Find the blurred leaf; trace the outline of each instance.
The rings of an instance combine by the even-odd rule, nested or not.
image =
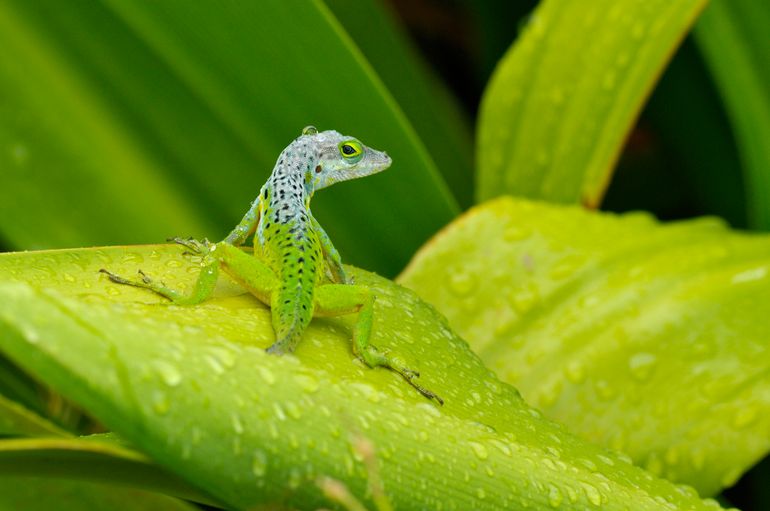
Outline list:
[[[15,478],[20,476],[62,478],[135,486],[195,500],[199,502],[212,503],[212,500],[179,479],[154,465],[144,456],[119,445],[105,442],[103,438],[95,441],[84,438],[56,438],[6,439],[0,440],[0,486],[6,478]],[[11,499],[26,498],[27,490],[21,488],[18,494],[11,494]],[[0,509],[9,501],[0,496]],[[88,495],[87,485],[83,485],[83,497]],[[100,498],[99,491],[91,495],[95,498]]]
[[[0,5],[0,41],[5,57],[0,62],[0,164],[4,170],[0,198],[0,235],[10,243],[23,248],[160,240],[175,234],[222,238],[240,218],[270,172],[280,151],[308,124],[354,135],[376,148],[387,150],[394,160],[393,168],[379,176],[335,187],[314,200],[314,211],[346,258],[390,274],[398,270],[423,240],[457,213],[456,203],[411,125],[366,61],[321,2],[307,2],[300,10],[290,2],[267,0],[255,3],[169,0],[164,2],[111,0],[104,2],[73,0],[65,10],[52,0],[33,2],[10,0]]]
[[[713,0],[696,26],[695,37],[723,97],[734,131],[745,169],[750,219],[755,226],[770,231],[770,127],[770,45],[768,41],[768,27],[770,23],[770,3],[747,0]]]
[[[603,0],[588,3],[576,0],[545,0],[531,16],[525,31],[502,60],[485,93],[478,125],[477,163],[479,171],[477,197],[482,200],[506,193],[594,207],[600,203],[616,159],[640,108],[665,64],[706,2],[702,0],[671,2],[664,0]]]
[[[4,357],[0,356],[0,395],[18,403],[38,414],[43,414],[46,408],[46,404],[41,393],[38,389],[36,383]]]
[[[721,100],[699,53],[690,37],[682,45],[656,87],[627,143],[602,205],[602,209],[612,211],[646,210],[664,219],[690,218],[697,215],[712,214],[722,217],[734,227],[746,227],[746,203],[738,153]]]
[[[450,323],[503,380],[517,387],[528,402],[589,440],[623,451],[655,474],[694,486],[708,496],[731,484],[770,449],[770,383],[767,347],[770,331],[770,238],[732,233],[718,220],[706,219],[661,225],[645,214],[614,215],[585,212],[578,206],[564,207],[504,198],[478,207],[443,231],[417,255],[400,279],[448,317]]]
[[[354,361],[350,348],[351,317],[314,321],[294,356],[270,357],[262,349],[273,341],[269,310],[231,281],[223,278],[214,297],[195,307],[169,306],[152,294],[111,284],[95,270],[104,266],[124,274],[138,266],[176,287],[191,280],[198,267],[181,259],[179,247],[149,246],[0,255],[0,274],[14,276],[0,283],[0,347],[16,362],[77,402],[154,459],[239,510],[266,503],[304,509],[330,505],[316,485],[321,476],[341,481],[351,493],[370,504],[368,460],[376,462],[393,509],[501,509],[516,506],[540,509],[582,510],[600,505],[606,510],[653,510],[662,506],[695,510],[720,509],[714,501],[701,501],[693,491],[653,477],[618,456],[577,439],[527,406],[512,388],[499,382],[446,326],[442,318],[410,292],[378,276],[349,267],[358,282],[371,288],[378,296],[372,342],[403,357],[406,365],[420,369],[422,384],[439,392],[446,402],[442,408],[424,398],[391,371],[367,369]]]
[[[0,436],[12,435],[35,436],[47,435],[52,436],[68,436],[67,432],[59,428],[55,425],[19,404],[0,395]]]
[[[149,493],[143,491],[105,485],[60,479],[4,476],[0,478],[0,510],[5,511],[135,511],[196,511],[200,508],[166,496]]]
[[[441,173],[462,206],[470,206],[473,196],[471,135],[468,121],[461,112],[455,99],[428,67],[410,43],[407,36],[380,0],[324,0],[374,68],[425,144]]]

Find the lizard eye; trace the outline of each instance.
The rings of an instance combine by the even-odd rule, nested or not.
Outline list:
[[[361,159],[362,155],[362,147],[359,141],[353,140],[340,143],[339,148],[341,154],[348,162],[352,163],[356,163]]]

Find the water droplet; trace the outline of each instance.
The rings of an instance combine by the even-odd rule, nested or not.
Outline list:
[[[612,399],[616,395],[616,391],[614,387],[608,381],[601,379],[603,380],[597,380],[594,386],[599,399],[606,401]]]
[[[300,387],[304,390],[310,393],[316,392],[319,388],[319,382],[313,377],[309,375],[301,374],[295,375],[295,379]]]
[[[729,487],[733,486],[735,482],[739,479],[742,471],[741,471],[740,467],[732,467],[725,472],[720,480],[721,484],[725,487]]]
[[[300,419],[302,416],[302,411],[300,407],[296,403],[292,402],[285,402],[284,406],[288,415],[295,419]]]
[[[737,284],[742,283],[749,282],[762,279],[767,276],[767,268],[763,266],[743,271],[734,275],[731,280],[731,284]]]
[[[264,381],[269,385],[275,384],[276,380],[275,376],[266,366],[260,366],[256,369]]]
[[[756,419],[757,415],[757,409],[753,407],[744,407],[737,411],[734,416],[732,423],[735,428],[743,428],[749,425]]]
[[[649,379],[655,367],[657,360],[657,356],[651,353],[642,352],[634,354],[630,357],[628,363],[630,372],[635,379],[639,381],[644,381]]]
[[[155,391],[152,396],[151,402],[152,404],[152,408],[156,413],[160,415],[164,415],[168,412],[169,408],[169,401],[167,395],[163,392],[159,391]]]
[[[231,416],[231,421],[235,434],[239,435],[243,433],[244,429],[244,428],[239,415],[237,413],[233,413]]]
[[[476,282],[475,276],[466,268],[458,268],[450,274],[449,285],[451,290],[458,295],[465,296],[471,292],[475,286]]]
[[[254,451],[252,462],[251,470],[255,477],[260,478],[264,477],[266,475],[267,471],[268,458],[264,451],[258,449]]]
[[[577,360],[572,360],[567,363],[565,370],[565,374],[568,380],[573,383],[576,384],[582,383],[585,379],[586,375],[585,367],[581,361]]]
[[[513,306],[520,314],[524,314],[532,310],[539,300],[539,294],[536,287],[531,283],[524,286],[512,294],[511,299]]]
[[[563,500],[563,495],[561,491],[557,487],[553,485],[549,485],[548,501],[551,506],[555,508],[559,507]]]
[[[483,444],[477,442],[471,441],[469,444],[474,453],[479,459],[484,460],[488,458],[488,452],[486,448]]]
[[[602,501],[602,496],[598,489],[594,486],[590,484],[585,482],[581,482],[580,484],[582,487],[587,498],[592,504],[597,506],[601,505]]]
[[[484,489],[484,488],[479,487],[476,491],[476,494],[477,498],[482,499],[482,500],[486,498],[486,493]]]
[[[276,418],[284,422],[287,418],[286,414],[282,406],[278,403],[274,403],[273,406]]]
[[[182,376],[177,367],[163,360],[155,360],[154,365],[163,382],[170,387],[176,387],[182,380]]]

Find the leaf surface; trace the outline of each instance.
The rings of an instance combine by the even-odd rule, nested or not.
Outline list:
[[[73,400],[159,463],[237,510],[265,504],[310,508],[332,505],[316,486],[320,477],[338,480],[370,507],[371,470],[367,470],[361,442],[371,443],[387,496],[395,509],[455,508],[480,510],[518,507],[575,510],[601,505],[606,510],[659,510],[661,505],[697,510],[720,509],[714,501],[701,501],[693,491],[656,478],[628,463],[626,459],[577,439],[527,406],[514,389],[498,381],[434,311],[412,293],[370,273],[348,268],[358,283],[369,287],[377,294],[372,344],[391,350],[421,372],[420,382],[445,398],[444,407],[428,401],[390,371],[369,369],[354,361],[350,348],[351,317],[313,321],[294,356],[275,357],[263,351],[273,340],[269,310],[229,279],[222,278],[213,297],[197,307],[171,306],[152,294],[112,284],[96,271],[103,266],[124,276],[139,267],[175,288],[189,288],[198,266],[181,258],[179,247],[147,246],[0,255],[0,274],[7,276],[0,286],[0,349],[21,366]]]
[[[770,330],[770,237],[731,232],[718,220],[711,218],[662,225],[641,212],[618,216],[586,212],[579,208],[502,198],[473,209],[422,249],[399,279],[446,315],[450,323],[503,380],[517,387],[529,403],[588,439],[623,451],[655,474],[692,485],[708,496],[729,485],[768,451],[770,419],[770,362],[766,356]]]
[[[500,62],[484,94],[479,118],[477,152],[478,178],[477,198],[482,201],[505,193],[564,203],[581,203],[595,208],[600,203],[616,160],[636,116],[664,66],[705,4],[705,0],[670,2],[663,0],[603,0],[586,3],[578,0],[546,0],[533,12],[523,33]]]

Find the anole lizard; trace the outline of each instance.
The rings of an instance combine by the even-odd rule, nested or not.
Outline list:
[[[415,382],[419,374],[403,365],[398,358],[370,344],[375,297],[367,287],[355,285],[345,273],[340,256],[329,237],[310,211],[310,201],[316,191],[337,182],[375,174],[388,168],[392,161],[387,154],[368,147],[356,139],[331,130],[321,132],[309,125],[280,155],[271,175],[241,221],[224,240],[218,243],[177,238],[172,239],[202,258],[201,271],[191,293],[186,295],[151,279],[139,270],[141,280],[126,279],[103,269],[112,282],[148,289],[180,305],[194,305],[202,302],[213,293],[220,267],[270,308],[276,340],[266,351],[278,355],[293,352],[313,316],[334,316],[359,313],[353,333],[353,352],[370,367],[386,367],[396,372],[423,395],[443,405],[442,398]],[[254,257],[238,248],[254,232]]]

